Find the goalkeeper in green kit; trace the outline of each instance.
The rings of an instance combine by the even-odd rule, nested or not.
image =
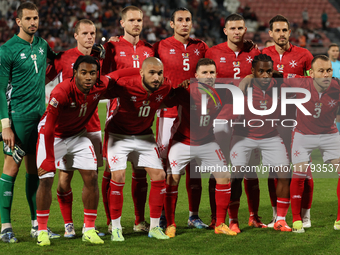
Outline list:
[[[51,60],[55,58],[55,53],[51,50],[46,41],[34,35],[38,28],[39,18],[38,13],[38,9],[33,3],[25,2],[18,7],[16,22],[20,30],[17,36],[16,34],[2,46],[0,48],[0,116],[2,127],[2,137],[4,144],[4,151],[5,157],[3,171],[0,177],[0,201],[1,231],[0,237],[3,242],[12,243],[16,243],[17,240],[13,233],[10,215],[13,198],[13,190],[16,177],[18,173],[22,157],[24,158],[26,170],[26,195],[31,213],[31,219],[32,223],[31,236],[35,238],[38,226],[36,218],[36,193],[39,182],[36,163],[36,145],[38,136],[37,127],[41,117],[45,110],[45,76],[47,59]],[[55,234],[50,231],[50,238],[58,238],[60,235]]]

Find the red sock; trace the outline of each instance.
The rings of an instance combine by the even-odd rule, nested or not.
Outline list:
[[[215,194],[216,204],[216,226],[218,226],[223,223],[225,223],[225,220],[230,199],[231,192],[230,183],[228,184],[216,184],[216,190]]]
[[[310,166],[310,164],[307,169],[307,178],[305,179],[304,186],[305,188],[302,197],[302,205],[301,203],[302,208],[306,209],[310,209],[312,204],[313,194],[314,187],[314,183]]]
[[[287,213],[289,206],[290,202],[289,204],[289,198],[279,198],[278,196],[277,201],[277,216],[280,217],[284,217],[288,214]]]
[[[275,177],[274,173],[270,172],[268,178],[268,186],[269,194],[271,202],[272,207],[276,207],[278,205],[276,204],[277,198],[276,193],[277,179]]]
[[[171,186],[167,184],[166,185],[166,191],[164,207],[166,219],[167,221],[167,226],[171,225],[175,225],[175,212],[178,195],[178,186]]]
[[[186,188],[188,196],[189,207],[189,211],[194,212],[198,212],[201,199],[202,187],[202,185],[201,178],[191,178],[190,171],[190,165],[189,163],[186,167]]]
[[[108,192],[110,186],[111,172],[108,172],[104,171],[102,181],[102,189],[101,187],[103,202],[105,211],[107,219],[107,225],[109,225],[111,221],[110,215],[110,211],[108,201],[109,201]]]
[[[304,184],[306,177],[306,173],[297,172],[293,172],[293,175],[291,181],[290,188],[290,192],[291,206],[293,217],[293,222],[301,220],[301,204],[302,196],[304,188]]]
[[[216,218],[216,202],[215,197],[216,181],[213,177],[209,179],[209,197],[211,212],[211,218]]]
[[[112,220],[116,219],[120,217],[121,217],[123,204],[123,190],[125,183],[118,183],[111,180],[110,183],[110,200],[109,204],[110,210],[110,216]]]
[[[248,204],[248,208],[250,216],[257,215],[258,215],[259,203],[260,190],[259,189],[259,183],[258,179],[250,179],[244,178],[244,187],[247,197]]]
[[[147,197],[148,185],[146,177],[146,172],[144,177],[139,176],[134,173],[132,173],[132,178],[131,189],[135,212],[135,225],[137,225],[141,222],[145,221],[145,205]]]
[[[230,220],[231,219],[233,219],[237,220],[238,218],[238,213],[240,204],[240,200],[231,201],[231,199],[229,205],[228,211]]]
[[[84,216],[85,228],[94,228],[95,226],[95,222],[97,215],[97,210],[89,209],[84,209]]]
[[[47,232],[47,224],[49,216],[49,214],[50,210],[36,210],[38,225],[38,231],[42,230],[46,230]]]
[[[151,181],[151,186],[149,199],[150,217],[151,218],[160,218],[162,211],[166,190],[165,180],[160,180],[162,181]]]
[[[64,193],[57,190],[57,195],[60,208],[62,216],[64,220],[64,224],[73,223],[72,214],[72,206],[73,196],[72,189],[70,189],[70,190]]]
[[[339,177],[338,182],[337,189],[338,205],[337,221],[340,220],[340,173],[338,173]]]

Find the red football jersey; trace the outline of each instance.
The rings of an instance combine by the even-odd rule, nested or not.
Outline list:
[[[72,77],[73,75],[73,66],[79,56],[83,56],[84,54],[79,51],[78,48],[73,48],[71,49],[66,51],[58,55],[58,57],[54,60],[53,64],[49,65],[46,70],[46,76],[51,80],[53,80],[56,76],[61,75],[59,76],[60,82],[61,82]],[[101,130],[100,122],[98,113],[98,109],[97,108],[95,112],[93,115],[87,125],[86,128],[88,132],[96,132]]]
[[[150,94],[145,89],[142,85],[141,76],[138,75],[128,77],[120,78],[109,93],[109,97],[119,97],[120,104],[117,112],[108,124],[106,130],[111,133],[127,135],[139,135],[152,134],[152,129],[151,129],[156,111],[167,96],[171,89],[171,82],[165,77],[163,83],[158,90]]]
[[[140,39],[136,45],[132,44],[123,38],[121,35],[118,42],[107,42],[104,46],[106,50],[105,58],[103,61],[103,65],[102,69],[103,75],[119,69],[126,68],[141,68],[143,62],[146,58],[154,56],[154,52],[152,46],[148,43],[141,40]]]
[[[141,68],[142,63],[146,58],[154,56],[154,52],[152,47],[149,43],[139,40],[137,44],[133,45],[122,37],[121,35],[118,42],[107,42],[104,46],[106,50],[106,55],[103,61],[103,65],[102,69],[103,75],[113,71],[126,68]],[[117,99],[113,99],[108,103],[107,108],[107,112],[106,125],[110,120],[112,115],[116,113],[117,109],[118,103]]]
[[[198,88],[198,83],[193,83],[188,89],[178,88],[176,90],[176,96],[165,101],[166,105],[178,104],[178,119],[180,123],[174,136],[173,139],[182,143],[195,146],[205,144],[214,141],[215,139],[213,131],[213,122],[221,110],[222,108],[221,103],[226,102],[232,104],[232,97],[229,90],[215,89],[221,100],[220,102],[216,95],[212,91],[215,101],[207,95],[208,102],[207,107],[207,114],[202,116],[201,110],[202,98],[202,94]]]
[[[340,104],[340,87],[338,83],[333,79],[331,83],[327,90],[323,93],[319,93],[314,86],[313,79],[308,77],[304,78],[300,76],[296,76],[292,79],[285,79],[285,86],[300,87],[306,89],[311,92],[311,99],[302,105],[313,115],[306,115],[298,109],[296,118],[297,124],[295,128],[297,132],[308,135],[327,134],[337,133],[338,131],[334,119],[336,118],[337,110]],[[297,93],[295,98],[304,98],[305,94]]]
[[[197,39],[191,39],[190,37],[187,46],[177,40],[172,36],[154,44],[154,49],[156,57],[160,58],[163,63],[164,67],[164,76],[169,78],[174,88],[179,84],[188,79],[195,78],[196,67],[198,60],[204,57],[206,52],[208,48],[207,44],[201,40]],[[161,110],[160,115],[162,117],[175,118],[177,115],[177,111],[176,107]]]
[[[244,97],[244,115],[240,116],[234,121],[242,124],[233,124],[233,134],[250,138],[255,139],[260,139],[273,137],[278,135],[277,127],[276,125],[278,121],[265,121],[271,119],[279,119],[280,115],[280,110],[278,106],[271,115],[258,115],[251,112],[248,106],[247,99],[248,101],[248,95]],[[272,108],[273,102],[272,87],[278,87],[278,97],[277,104],[280,104],[279,96],[280,88],[274,79],[271,83],[266,90],[262,90],[253,84],[252,106],[257,110],[268,110]]]
[[[55,127],[55,136],[63,138],[72,136],[77,134],[84,129],[93,114],[97,108],[98,103],[102,95],[104,95],[110,82],[109,78],[102,76],[101,78],[102,84],[94,86],[86,97],[77,87],[74,80],[68,79],[57,85],[51,93],[50,102],[42,118],[42,122],[50,114],[57,116],[57,119]],[[53,146],[52,142],[51,146]]]
[[[296,46],[290,44],[290,48],[281,55],[281,57],[277,51],[276,52],[275,45],[262,49],[262,53],[267,55],[271,57],[274,63],[274,69],[285,74],[295,74],[303,76],[305,75],[305,71],[311,70],[311,64],[313,57],[311,53],[307,49]]]
[[[237,54],[232,50],[228,47],[228,42],[225,42],[212,47],[206,53],[206,57],[214,60],[216,64],[217,70],[217,78],[231,78],[235,80],[233,82],[237,87],[241,79],[250,74],[251,74],[252,62],[255,56],[259,55],[261,52],[257,49],[253,49],[249,52],[245,51],[241,51]],[[235,118],[232,114],[231,106],[226,105],[219,114],[218,119],[227,119],[227,120]]]

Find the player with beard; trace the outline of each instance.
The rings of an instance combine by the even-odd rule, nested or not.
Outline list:
[[[274,69],[285,74],[296,74],[302,76],[306,75],[310,69],[313,56],[307,49],[296,46],[289,43],[289,38],[291,33],[289,21],[282,15],[277,15],[270,20],[269,25],[270,26],[269,35],[273,38],[275,45],[262,50],[262,53],[271,57],[274,62]],[[302,216],[304,227],[306,228],[311,226],[310,215],[310,211],[313,194],[313,187],[314,185],[310,169],[308,167],[307,176],[305,182],[305,187],[302,202],[301,216]],[[275,190],[276,182],[275,177],[276,179],[275,173],[269,173],[268,186],[273,212],[273,219],[268,225],[268,227],[273,227],[275,222],[276,214],[276,201],[277,199]],[[279,126],[278,130],[284,142],[288,152],[289,158],[291,160],[291,142],[292,128]],[[296,108],[292,104],[287,110],[289,114],[284,118],[288,119],[295,119]]]
[[[148,57],[154,56],[153,48],[150,44],[139,39],[143,24],[143,14],[141,10],[134,6],[127,6],[122,10],[121,19],[121,25],[124,29],[124,35],[116,39],[105,44],[106,56],[103,62],[102,73],[106,74],[112,71],[127,68],[140,68],[144,60]],[[132,163],[132,177],[131,190],[135,211],[135,223],[133,229],[136,232],[149,232],[149,224],[145,220],[145,205],[147,197],[148,185],[146,177],[146,171],[140,168],[136,168]],[[109,233],[111,233],[112,228],[108,200],[109,202],[111,172],[110,171],[108,162],[106,161],[102,182],[102,195],[109,228]],[[107,110],[106,126],[108,125],[117,110],[117,99],[108,101]],[[107,152],[108,133],[105,131],[103,151],[104,158],[106,158]]]
[[[38,9],[33,3],[25,2],[18,7],[16,22],[19,28],[19,34],[15,35],[0,48],[0,56],[1,60],[0,71],[0,117],[2,125],[2,136],[4,143],[4,151],[5,157],[3,171],[0,180],[0,198],[1,232],[0,237],[3,242],[12,243],[16,243],[17,240],[13,233],[10,214],[12,206],[14,185],[19,169],[21,162],[17,163],[13,158],[13,151],[16,143],[20,143],[22,148],[27,153],[24,158],[26,171],[26,197],[30,208],[32,225],[31,236],[35,238],[38,226],[36,215],[36,193],[39,183],[37,172],[36,159],[36,144],[38,136],[37,128],[39,121],[45,110],[45,82],[46,60],[54,60],[55,54],[48,45],[46,41],[34,35],[38,31],[39,21]],[[50,238],[59,238],[60,236],[49,231]]]
[[[214,46],[207,51],[206,57],[213,59],[217,66],[217,78],[232,78],[234,85],[238,86],[240,79],[251,73],[252,63],[253,58],[261,53],[255,48],[248,50],[244,42],[244,37],[247,30],[244,18],[238,14],[231,14],[226,18],[224,32],[228,37],[227,41],[218,45]],[[267,226],[262,223],[258,215],[259,201],[259,185],[256,173],[247,173],[244,178],[245,191],[247,196],[249,213],[250,215],[248,225],[263,228]],[[232,132],[232,128],[224,121],[236,118],[232,114],[232,110],[230,105],[225,105],[217,118],[221,120],[217,122],[214,128],[215,137],[229,164],[230,143]],[[236,191],[231,193],[231,198],[229,208],[229,228],[236,232],[240,233],[238,217],[238,212],[240,203],[239,196]],[[216,207],[214,202],[215,192],[215,187],[216,183],[214,178],[210,178],[209,183],[209,190],[211,213],[212,220],[210,226],[213,229],[215,221]],[[259,165],[259,155],[257,150],[255,150],[249,163],[251,165]],[[232,182],[231,187],[240,185],[243,178],[241,179],[236,179]]]
[[[154,44],[155,55],[161,59],[164,65],[164,75],[170,79],[173,86],[195,77],[195,68],[199,59],[204,57],[208,47],[202,40],[189,38],[192,26],[192,15],[188,9],[180,7],[173,12],[171,18],[170,25],[174,30],[174,35],[168,38]],[[176,127],[172,128],[177,115],[177,107],[161,109],[157,114],[157,143],[160,150],[160,154],[166,169],[166,162],[169,142]],[[186,185],[188,194],[189,206],[189,212],[188,227],[204,228],[207,227],[198,216],[199,207],[201,196],[202,188],[200,176],[190,176],[190,166],[188,165],[186,169]],[[171,207],[176,203],[178,195],[178,186],[172,186],[167,184],[167,190],[165,202],[165,207]],[[174,210],[166,210],[170,215],[165,215],[168,226],[166,232],[169,236],[175,235],[176,229],[174,222],[175,215],[171,213]],[[161,226],[165,228],[165,218],[162,216]]]
[[[112,224],[112,241],[124,241],[122,230],[121,221],[123,202],[123,190],[125,183],[125,174],[128,155],[136,167],[144,168],[151,178],[151,187],[149,199],[150,215],[150,225],[149,236],[158,239],[168,239],[159,226],[159,219],[161,215],[165,193],[165,174],[151,127],[153,123],[155,113],[163,101],[168,95],[171,89],[171,84],[169,80],[163,77],[163,63],[157,58],[152,57],[145,59],[140,70],[140,74],[124,78],[118,80],[111,94],[112,97],[119,97],[120,104],[116,114],[112,118],[105,129],[109,135],[107,147],[107,160],[109,164],[111,173],[109,205]]]

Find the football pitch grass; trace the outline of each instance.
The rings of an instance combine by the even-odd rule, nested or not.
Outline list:
[[[48,225],[54,232],[62,235],[61,239],[51,240],[51,246],[43,247],[36,246],[36,240],[29,236],[31,226],[30,221],[30,214],[25,195],[25,170],[22,166],[17,177],[14,192],[14,198],[12,210],[12,219],[13,229],[19,242],[15,244],[0,243],[0,254],[125,254],[252,254],[338,254],[340,250],[340,231],[333,230],[333,225],[337,215],[337,200],[336,189],[338,181],[336,177],[327,179],[315,178],[313,202],[311,212],[312,228],[306,229],[305,234],[278,232],[271,229],[256,229],[247,225],[249,216],[245,193],[242,194],[239,214],[240,228],[243,232],[235,236],[216,235],[213,230],[193,229],[187,228],[188,212],[187,194],[185,187],[185,177],[183,177],[179,187],[177,207],[176,212],[177,234],[175,238],[168,240],[157,240],[148,238],[146,233],[134,233],[132,229],[134,224],[134,210],[131,195],[131,167],[129,166],[126,173],[126,183],[124,189],[124,201],[122,217],[123,234],[125,238],[125,242],[111,242],[109,234],[102,238],[106,242],[102,245],[90,245],[82,241],[81,229],[83,222],[83,206],[81,196],[83,183],[80,174],[76,172],[72,181],[73,197],[73,218],[77,235],[75,239],[67,239],[63,237],[64,231],[64,226],[57,199],[56,191],[57,187],[57,176],[56,174],[52,191],[53,197]],[[267,185],[267,179],[260,178],[260,184],[261,196],[259,213],[264,223],[268,223],[272,218],[272,212]],[[200,210],[200,216],[205,223],[210,224],[210,213],[208,193],[208,178],[203,178],[202,183],[203,189]],[[100,195],[96,225],[101,231],[107,233],[106,219],[102,199]],[[313,164],[322,163],[320,152],[313,152]],[[99,112],[101,120],[105,120],[105,104],[99,104]],[[290,208],[287,217],[287,223],[292,227],[292,216]],[[101,186],[103,168],[99,168],[99,189]],[[3,153],[0,152],[0,165],[2,170],[3,162]],[[149,222],[149,210],[147,202],[146,209],[147,221]]]

